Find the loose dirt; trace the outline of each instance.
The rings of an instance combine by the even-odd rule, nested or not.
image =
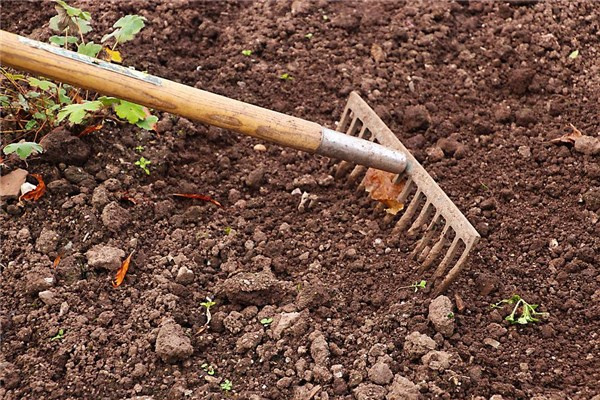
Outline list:
[[[258,141],[161,113],[158,134],[112,124],[80,140],[60,130],[45,138],[49,152],[28,162],[28,171],[42,175],[49,190],[40,200],[19,208],[12,199],[1,204],[0,398],[275,399],[591,399],[600,392],[600,165],[598,155],[583,153],[566,144],[550,143],[575,127],[592,138],[600,136],[600,6],[594,2],[337,2],[296,0],[292,2],[143,1],[76,3],[93,14],[94,42],[122,15],[138,12],[149,20],[137,39],[123,46],[124,63],[166,78],[335,127],[349,93],[356,89],[416,156],[483,236],[461,276],[444,297],[433,301],[428,288],[417,292],[398,288],[422,279],[409,257],[411,241],[393,235],[370,200],[342,180],[333,180],[334,161],[266,144],[266,151],[254,150]],[[3,2],[2,29],[44,41],[51,35],[46,22],[55,14],[52,3]],[[491,310],[489,305],[517,293],[550,314],[544,322],[514,327],[502,319],[510,309]],[[120,262],[135,249],[124,284],[114,289],[111,283]],[[202,193],[223,203],[223,208],[196,200],[172,197],[172,193]],[[143,156],[152,161],[150,176],[134,165],[144,145]],[[214,299],[208,328],[205,298]],[[299,211],[302,191],[313,195]],[[285,72],[292,80],[278,79]]]

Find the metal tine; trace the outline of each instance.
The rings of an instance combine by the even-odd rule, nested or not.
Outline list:
[[[346,107],[338,124],[336,130],[342,132],[347,128],[345,128],[352,113],[350,109]]]
[[[455,236],[455,237],[447,252],[445,256],[440,263],[432,276],[432,280],[436,280],[442,276],[446,270],[450,262],[455,258],[458,247],[459,240],[461,240],[459,236]]]
[[[434,293],[436,295],[443,292],[447,289],[449,285],[453,283],[456,278],[463,268],[466,260],[470,252],[470,251],[474,244],[473,243],[468,246],[466,246],[460,257],[452,269],[448,273],[445,279],[441,282],[439,286],[435,287]]]
[[[397,233],[403,231],[406,227],[415,213],[419,205],[421,199],[424,195],[420,189],[418,189],[406,210],[394,228],[393,232]]]
[[[407,232],[406,236],[410,237],[413,236],[429,217],[431,213],[431,209],[435,209],[430,201],[426,201],[418,216],[413,223]]]
[[[411,254],[411,256],[413,259],[417,257],[422,250],[428,245],[430,241],[433,237],[436,231],[435,227],[436,228],[441,218],[441,214],[437,210],[434,216],[427,228],[423,236],[417,243]]]
[[[353,164],[349,162],[345,161],[341,161],[338,166],[335,176],[336,178],[340,178],[347,174],[353,166]],[[357,122],[363,123],[359,119],[355,117],[352,121],[346,133],[351,136],[355,136],[357,128]],[[367,129],[366,125],[362,124],[361,129],[359,135],[363,133]]]
[[[450,225],[447,220],[443,229],[437,242],[433,246],[430,250],[426,258],[419,269],[419,274],[421,274],[428,269],[431,264],[435,261],[443,249],[443,248],[447,241],[447,235]]]

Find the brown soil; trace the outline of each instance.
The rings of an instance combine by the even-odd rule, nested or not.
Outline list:
[[[595,2],[366,2],[203,2],[175,1],[80,2],[94,16],[94,41],[122,15],[138,12],[149,20],[139,37],[122,48],[127,66],[334,127],[350,91],[357,90],[411,150],[483,236],[460,278],[447,293],[453,304],[454,333],[429,322],[430,292],[398,289],[420,279],[409,256],[408,240],[393,237],[370,201],[343,182],[329,179],[335,162],[266,144],[267,152],[253,150],[257,141],[162,114],[157,135],[126,126],[109,125],[73,145],[92,148],[81,168],[47,156],[29,161],[28,171],[41,174],[50,188],[44,197],[19,209],[11,199],[1,205],[0,399],[143,398],[344,399],[421,398],[590,399],[600,392],[600,159],[548,141],[570,131],[569,123],[591,137],[600,135],[600,5]],[[47,21],[54,13],[52,3],[9,2],[2,3],[2,29],[45,41],[49,35]],[[502,318],[509,310],[492,311],[488,305],[516,293],[550,313],[548,320],[525,326],[511,326]],[[115,267],[134,249],[132,264],[121,288],[111,287]],[[224,203],[224,207],[170,196],[176,192],[205,193]],[[152,164],[149,177],[132,163],[139,158],[138,144]],[[307,209],[298,211],[297,187],[316,196]],[[209,296],[215,300],[209,328],[202,303]],[[54,271],[52,262],[69,241],[73,246]],[[226,378],[233,384],[230,394],[219,388]],[[295,79],[286,81],[277,78],[286,71]],[[137,200],[137,205],[123,199],[123,192]],[[65,338],[50,340],[62,328]],[[567,57],[578,48],[578,58]]]

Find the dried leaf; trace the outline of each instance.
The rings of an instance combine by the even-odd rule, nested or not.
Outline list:
[[[122,201],[128,201],[135,205],[139,204],[138,203],[138,201],[127,192],[125,192],[121,194],[120,199]]]
[[[53,268],[56,269],[60,262],[62,257],[61,254],[58,254],[53,263]]]
[[[128,257],[123,262],[116,274],[115,280],[112,283],[113,287],[115,288],[121,285],[129,268],[131,258],[134,252],[132,251]]]
[[[103,126],[102,124],[98,124],[100,125],[95,125],[86,127],[78,136],[80,138],[85,136],[93,132],[100,130]]]
[[[572,128],[572,132],[569,133],[562,136],[558,138],[553,139],[549,142],[553,143],[556,143],[573,144],[576,142],[577,138],[584,136],[583,135],[574,125],[570,124],[571,128]]]
[[[178,194],[173,194],[173,196],[180,197],[195,199],[199,199],[200,200],[209,202],[214,204],[220,207],[224,206],[219,202],[213,199],[209,196],[198,194],[186,194],[176,193]]]
[[[394,183],[396,174],[370,168],[367,172],[364,179],[365,189],[370,195],[371,198],[382,203],[387,207],[386,212],[395,215],[404,208],[404,204],[397,200],[404,187],[404,182]]]
[[[19,201],[24,200],[29,200],[36,201],[43,196],[46,190],[46,186],[43,180],[41,175],[37,174],[30,174],[39,182],[35,189],[24,194],[19,197]]]
[[[119,51],[108,49],[110,48],[104,48],[105,51],[107,55],[106,61],[113,61],[116,63],[121,63],[122,61],[122,56],[121,56]]]

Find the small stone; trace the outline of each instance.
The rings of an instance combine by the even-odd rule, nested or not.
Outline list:
[[[529,146],[519,146],[517,152],[524,158],[530,158],[531,156],[531,150]]]
[[[54,282],[54,278],[47,276],[34,272],[25,275],[25,290],[27,294],[31,295],[35,295],[43,291],[50,289]]]
[[[408,335],[405,340],[403,348],[404,352],[409,358],[414,359],[419,358],[431,350],[434,350],[436,347],[436,343],[433,339],[426,335],[415,331]]]
[[[491,198],[484,199],[480,204],[480,206],[481,210],[486,211],[494,210],[496,207],[496,203],[495,199],[490,197]]]
[[[317,182],[319,186],[324,187],[329,187],[333,185],[335,181],[334,177],[331,175],[327,174],[327,175],[320,176],[317,178]]]
[[[184,266],[183,266],[179,268],[175,281],[180,284],[185,285],[187,285],[193,283],[194,279],[194,275],[193,271]]]
[[[582,197],[587,209],[592,211],[596,211],[600,210],[600,188],[590,188]]]
[[[125,256],[125,252],[121,249],[110,246],[100,245],[96,245],[86,252],[86,256],[88,261],[88,266],[97,269],[104,269],[110,271],[117,271],[120,267]]]
[[[57,304],[59,301],[56,296],[54,292],[50,290],[46,290],[38,293],[38,296],[43,303],[50,306]]]
[[[368,370],[368,376],[370,380],[374,383],[381,385],[386,385],[391,382],[393,378],[393,374],[388,364],[379,362],[374,365]]]
[[[220,285],[225,296],[233,303],[250,304],[260,306],[270,304],[277,304],[284,298],[290,286],[287,282],[279,281],[270,270],[265,270],[256,273],[244,272],[240,273],[228,278]]]
[[[370,52],[373,59],[376,63],[380,63],[386,60],[386,55],[384,51],[381,46],[375,43],[371,46],[371,48]]]
[[[25,183],[28,171],[21,169],[17,169],[9,173],[0,176],[0,199],[18,198],[20,194],[21,185]]]
[[[444,157],[444,152],[441,148],[437,146],[433,146],[426,149],[426,153],[429,161],[434,162],[436,162],[441,161]]]
[[[498,339],[503,336],[507,333],[507,329],[501,325],[497,323],[490,323],[487,328],[487,331],[489,335],[493,338]]]
[[[418,386],[408,379],[400,375],[395,375],[394,380],[392,384],[389,388],[389,392],[387,396],[386,395],[386,400],[418,400],[420,395],[419,391]]]
[[[575,139],[574,147],[575,151],[588,155],[600,155],[600,137],[593,137],[584,135]]]
[[[235,351],[240,354],[245,353],[255,348],[259,345],[262,340],[263,336],[263,331],[258,331],[256,332],[250,332],[246,333],[239,338],[236,342],[236,347]]]
[[[343,378],[344,374],[344,368],[342,364],[336,364],[331,366],[331,371],[334,378]]]
[[[494,348],[497,349],[500,347],[500,342],[497,341],[497,340],[490,338],[485,338],[483,341],[484,344]]]
[[[91,203],[95,208],[100,209],[110,202],[108,191],[102,184],[94,189],[92,196]]]
[[[276,387],[281,390],[288,388],[292,385],[293,381],[293,378],[289,377],[283,377],[276,382]]]
[[[263,181],[264,180],[265,170],[263,167],[258,167],[252,171],[246,176],[245,180],[245,184],[249,187],[255,189],[259,188]]]
[[[301,176],[294,179],[293,184],[294,187],[299,188],[304,191],[311,190],[317,187],[317,182],[315,178],[311,175],[310,174],[306,174]]]
[[[165,362],[172,364],[189,358],[193,353],[193,348],[189,337],[185,335],[183,328],[172,319],[169,318],[161,324],[156,341],[155,350],[158,356]]]
[[[450,138],[443,138],[438,140],[437,145],[445,154],[449,156],[453,156],[458,150],[462,145],[457,140]]]
[[[253,150],[259,152],[266,152],[267,149],[265,145],[261,144],[256,144],[255,146],[254,144]]]
[[[39,252],[44,254],[48,254],[56,250],[60,237],[58,233],[52,230],[47,228],[43,228],[36,242],[35,248]]]
[[[66,179],[70,182],[75,184],[79,184],[86,180],[94,180],[94,178],[84,170],[80,167],[74,166],[68,166],[63,172]]]
[[[455,321],[453,317],[453,306],[451,300],[446,296],[442,295],[433,300],[430,304],[428,317],[434,326],[436,331],[447,337],[451,336],[453,334],[454,330]]]
[[[311,358],[312,357],[316,364],[326,365],[330,354],[329,348],[326,340],[322,333],[317,331],[316,333],[312,333],[315,335],[310,347]]]
[[[429,352],[421,358],[422,363],[432,370],[442,372],[448,369],[450,365],[451,354],[447,352],[443,351],[436,351],[434,350]]]
[[[104,207],[101,217],[103,223],[110,231],[115,232],[119,232],[126,226],[130,223],[130,213],[122,207],[116,202],[113,201]]]
[[[406,108],[404,115],[404,124],[406,128],[410,131],[425,130],[430,126],[431,122],[431,118],[428,111],[425,107],[421,105],[411,106]]]
[[[42,154],[42,158],[53,163],[64,163],[68,165],[72,164],[77,165],[83,165],[87,160],[91,153],[90,146],[77,137],[73,135],[63,127],[56,128],[41,139],[40,144],[45,150]]]
[[[502,104],[498,104],[493,110],[495,121],[501,123],[507,123],[511,121],[512,117],[512,111],[510,107],[510,106]]]
[[[386,395],[387,391],[384,387],[374,384],[362,383],[352,391],[356,400],[384,400]]]

